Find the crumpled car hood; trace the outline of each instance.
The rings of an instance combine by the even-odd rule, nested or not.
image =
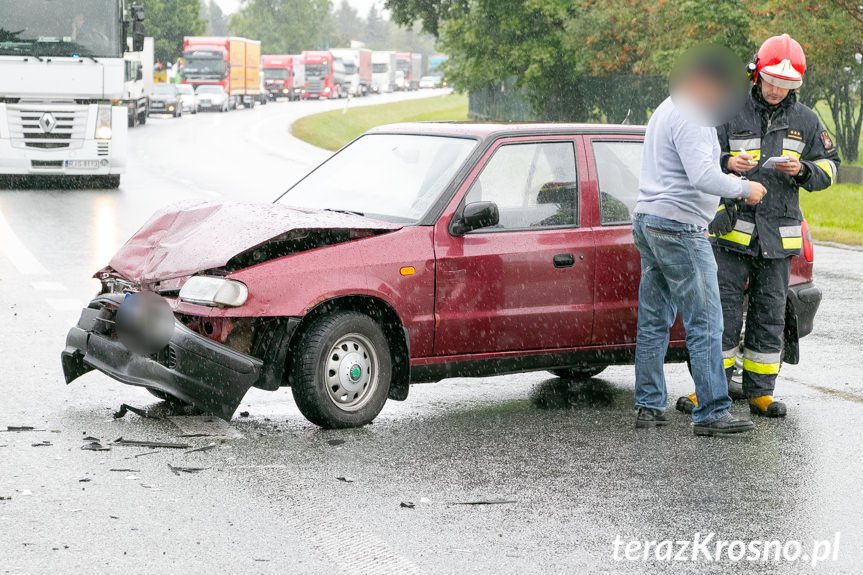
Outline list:
[[[403,226],[350,214],[293,208],[276,204],[185,201],[165,208],[155,213],[120,249],[111,259],[109,266],[129,280],[141,284],[187,276],[197,272],[224,266],[232,257],[262,244],[282,234],[295,230],[356,230],[393,231]]]

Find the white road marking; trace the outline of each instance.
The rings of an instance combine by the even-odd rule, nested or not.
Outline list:
[[[25,246],[17,236],[9,225],[1,211],[0,213],[0,250],[19,272],[23,275],[47,275],[48,271]]]
[[[36,281],[31,283],[32,288],[36,291],[41,292],[63,292],[68,290],[61,282],[53,281]]]

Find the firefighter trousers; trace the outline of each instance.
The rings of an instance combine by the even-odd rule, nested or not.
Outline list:
[[[718,268],[718,280],[723,313],[724,328],[722,341],[724,365],[729,382],[734,370],[734,366],[738,356],[745,313],[745,331],[742,354],[743,358],[743,390],[750,398],[773,394],[776,378],[780,369],[784,337],[786,302],[792,257],[769,259],[740,253],[714,246],[714,253]],[[748,296],[748,307],[744,309]]]

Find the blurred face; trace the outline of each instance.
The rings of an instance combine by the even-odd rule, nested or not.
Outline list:
[[[761,83],[761,90],[763,98],[771,105],[776,105],[782,102],[788,94],[790,90],[786,88],[781,88],[770,83],[768,75],[761,75],[762,82]]]
[[[703,125],[716,126],[726,122],[739,110],[745,96],[745,75],[741,73],[742,65],[729,49],[713,45],[706,45],[693,48],[683,54],[676,64],[670,79],[671,97],[677,107],[690,121]]]

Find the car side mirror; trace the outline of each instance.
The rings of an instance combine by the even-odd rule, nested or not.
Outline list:
[[[499,222],[499,210],[497,205],[493,202],[485,201],[468,203],[461,212],[453,221],[451,228],[453,235],[458,236],[462,236],[471,231],[497,225]]]

